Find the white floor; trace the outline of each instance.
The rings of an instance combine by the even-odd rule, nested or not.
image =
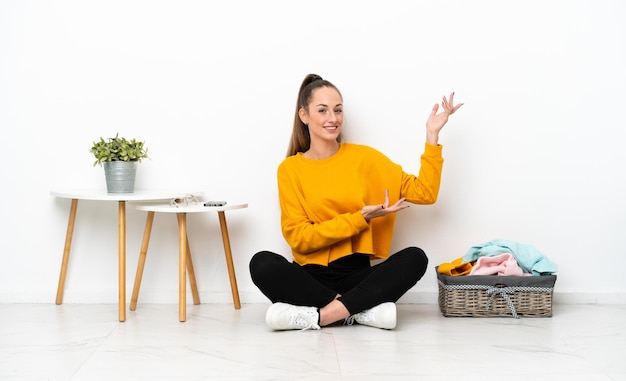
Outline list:
[[[398,327],[392,332],[364,326],[340,326],[314,331],[270,332],[264,324],[264,314],[269,304],[244,304],[240,310],[234,310],[231,304],[205,304],[187,307],[188,321],[179,323],[177,305],[139,305],[135,312],[128,311],[126,323],[117,321],[117,306],[97,304],[0,304],[0,380],[416,380],[557,380],[626,380],[626,305],[553,305],[553,318],[447,318],[440,315],[437,305],[398,304]]]

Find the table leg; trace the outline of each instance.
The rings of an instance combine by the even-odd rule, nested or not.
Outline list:
[[[186,283],[187,241],[186,218],[186,213],[177,213],[177,216],[179,228],[179,321],[184,322],[186,319]]]
[[[195,306],[201,303],[200,300],[195,273],[192,260],[188,237],[186,235],[186,242],[187,270],[189,277],[189,281],[194,303]]]
[[[228,269],[231,286],[232,295],[235,309],[240,309],[241,306],[233,261],[232,254],[229,237],[225,215],[225,211],[218,211],[218,213],[224,248],[227,267]]]
[[[118,206],[118,232],[119,240],[118,238],[119,276],[119,321],[123,323],[126,319],[126,201],[119,201]]]
[[[137,303],[139,291],[146,259],[153,223],[155,212],[149,211],[147,215],[142,244],[139,257],[139,262],[137,268],[134,284],[133,291],[131,298],[130,309],[131,311],[135,311]]]
[[[62,304],[64,289],[64,285],[66,277],[69,260],[71,245],[75,223],[76,213],[77,211],[78,199],[72,199],[71,204],[66,235],[64,250],[58,285],[56,297],[56,304],[58,305]]]

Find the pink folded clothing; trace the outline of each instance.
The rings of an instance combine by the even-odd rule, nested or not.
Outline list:
[[[504,253],[493,256],[483,256],[478,258],[475,265],[471,270],[469,275],[488,275],[511,276],[521,276],[525,275],[523,271],[512,254],[510,253]]]

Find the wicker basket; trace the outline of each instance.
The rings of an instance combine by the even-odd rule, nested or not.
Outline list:
[[[512,317],[517,318],[521,316],[528,317],[552,317],[552,297],[554,285],[556,281],[556,275],[538,276],[475,276],[471,275],[459,276],[449,276],[437,272],[439,288],[438,302],[442,315],[448,317]]]

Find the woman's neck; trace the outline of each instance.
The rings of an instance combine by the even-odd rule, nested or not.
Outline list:
[[[312,145],[307,151],[303,153],[303,156],[308,159],[315,160],[321,160],[326,159],[332,156],[338,152],[341,143],[335,142],[326,144],[320,145]]]

